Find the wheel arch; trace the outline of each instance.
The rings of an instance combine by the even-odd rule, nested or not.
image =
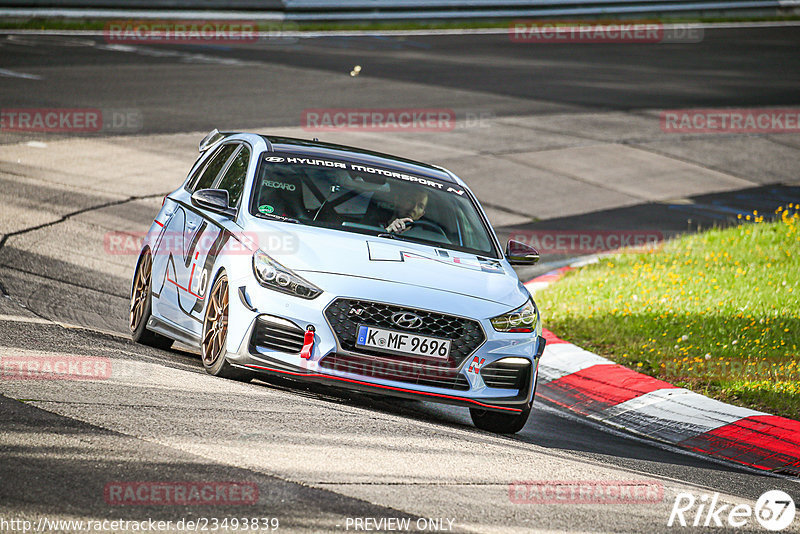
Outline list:
[[[210,295],[211,291],[217,282],[217,281],[222,275],[228,276],[227,270],[224,265],[219,265],[216,269],[215,273],[213,277],[208,286],[208,291],[207,295],[211,296]]]

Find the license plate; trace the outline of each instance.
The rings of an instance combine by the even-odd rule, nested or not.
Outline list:
[[[360,325],[356,342],[356,346],[396,353],[440,359],[448,359],[451,344],[450,340],[436,338]]]

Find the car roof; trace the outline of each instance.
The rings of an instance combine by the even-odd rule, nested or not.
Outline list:
[[[439,167],[422,162],[382,153],[344,145],[296,138],[266,135],[260,136],[267,141],[272,151],[296,153],[314,157],[327,157],[339,159],[370,165],[374,165],[400,172],[410,173],[419,176],[431,178],[446,182],[457,183],[451,174]]]

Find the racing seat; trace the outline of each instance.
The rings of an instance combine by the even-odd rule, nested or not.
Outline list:
[[[279,171],[261,181],[261,189],[259,193],[257,207],[266,205],[271,207],[273,214],[296,219],[306,218],[308,214],[303,201],[303,184],[297,175],[291,172],[283,172]]]
[[[363,224],[380,227],[384,227],[390,222],[389,220],[394,212],[393,205],[386,193],[376,192],[372,195],[362,220]]]

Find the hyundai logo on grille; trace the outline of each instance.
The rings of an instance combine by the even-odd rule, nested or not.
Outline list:
[[[407,329],[415,329],[423,325],[423,320],[415,314],[408,312],[398,312],[391,315],[391,320],[399,327]]]

